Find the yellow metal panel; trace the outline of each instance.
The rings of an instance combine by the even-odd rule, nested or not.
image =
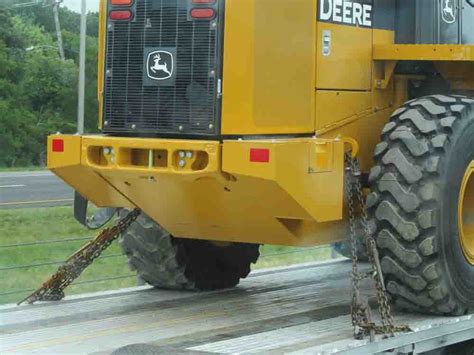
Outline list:
[[[82,195],[87,197],[96,207],[120,207],[133,208],[136,206],[118,192],[118,190],[101,176],[93,170],[83,166],[82,164],[78,166],[70,166],[61,168],[51,169],[54,173]]]
[[[317,43],[316,88],[321,89],[362,90],[370,90],[371,86],[372,62],[372,29],[341,25],[322,22],[318,22],[317,29]],[[330,55],[324,56],[322,48],[324,31],[329,31],[331,35],[331,40]]]
[[[315,0],[300,0],[296,1],[278,0],[227,0],[226,5],[226,19],[224,44],[222,133],[226,135],[247,134],[276,134],[309,133],[313,131],[314,97],[315,18],[316,8]]]
[[[238,177],[243,175],[260,179],[273,180],[303,208],[309,216],[319,222],[333,221],[342,218],[343,192],[343,165],[344,143],[336,141],[327,141],[332,145],[332,149],[327,149],[327,154],[332,157],[331,168],[320,156],[316,157],[315,152],[320,144],[325,143],[325,140],[307,139],[299,140],[265,141],[225,141],[223,148],[223,170]],[[253,148],[270,150],[270,162],[266,164],[251,162],[249,158],[250,152]],[[323,163],[322,169],[318,169],[318,161]],[[276,217],[289,218],[289,216],[279,215]]]
[[[318,90],[316,94],[316,123],[315,121],[316,130],[328,130],[340,124],[345,120],[356,120],[372,111],[372,96],[371,92],[338,91],[326,90]]]
[[[376,45],[382,45],[393,44],[395,41],[395,31],[390,30],[374,29],[373,30],[373,44]]]
[[[96,206],[103,207],[107,206],[112,207],[131,207],[134,205],[117,191],[115,187],[109,184],[99,175],[91,169],[82,164],[81,153],[82,136],[58,135],[48,136],[48,168],[72,187],[93,202]],[[52,152],[52,141],[57,139],[64,141],[64,152]]]
[[[339,140],[327,140],[311,138],[252,141],[227,141],[223,143],[202,141],[130,138],[118,138],[102,136],[59,136],[77,144],[65,146],[74,150],[65,160],[57,161],[51,154],[51,165],[55,173],[93,202],[100,206],[138,207],[176,237],[212,240],[291,245],[316,245],[344,239],[346,232],[345,225],[341,222],[343,206],[343,163],[344,143]],[[146,160],[146,155],[138,155],[127,164],[122,163],[131,157],[129,149],[146,152],[204,151],[208,154],[208,162],[202,170],[192,171],[186,168],[176,169],[173,157],[158,166],[145,167],[142,158]],[[250,162],[250,148],[267,148],[271,151],[269,164]]]
[[[374,45],[374,60],[412,60],[445,61],[474,61],[474,45],[418,45],[408,45],[393,44],[389,45]]]
[[[80,165],[81,161],[81,136],[62,135],[58,134],[56,135],[52,135],[48,137],[47,146],[47,150],[48,154],[47,159],[47,164],[49,169],[53,169],[59,167],[71,166]],[[58,140],[63,142],[63,151],[59,152],[53,152],[52,145],[54,140]]]
[[[119,169],[123,172],[128,172],[139,173],[145,176],[157,173],[163,174],[198,175],[205,175],[210,173],[214,173],[220,170],[220,143],[215,141],[179,140],[173,140],[141,138],[125,138],[101,136],[84,136],[82,146],[82,158],[83,164],[87,165],[101,173],[108,171],[115,171]],[[157,157],[154,156],[150,166],[148,162],[149,152],[156,154],[162,152],[167,155],[167,164],[157,163]],[[192,166],[199,152],[205,152],[207,155],[207,163],[203,166]],[[193,158],[180,158],[179,152],[192,152]],[[103,154],[104,147],[110,149],[111,154]],[[186,165],[182,167],[178,165],[180,160],[186,161]],[[134,151],[136,160],[130,156]],[[145,162],[139,161],[144,156]]]

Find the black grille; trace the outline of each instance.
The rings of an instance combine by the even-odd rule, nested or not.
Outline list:
[[[216,4],[216,18],[212,20],[192,20],[190,16],[191,0],[136,0],[133,9],[135,14],[133,22],[109,20],[107,35],[103,130],[107,133],[166,134],[217,135],[219,126],[219,113],[218,82],[220,75],[220,18],[222,9]],[[165,50],[175,55],[173,77],[168,80],[156,81],[147,77],[147,54],[154,51]]]

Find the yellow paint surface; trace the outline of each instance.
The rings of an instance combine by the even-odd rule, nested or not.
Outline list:
[[[313,138],[247,141],[228,141],[224,142],[128,138],[60,136],[66,139],[80,140],[80,162],[75,154],[71,154],[71,162],[56,159],[55,153],[50,153],[50,166],[54,172],[96,204],[121,207],[139,206],[142,210],[175,236],[185,238],[291,245],[307,245],[322,244],[345,238],[345,229],[341,223],[343,207],[343,175],[344,143],[339,140],[326,140]],[[269,149],[270,159],[268,163],[250,162],[250,149]],[[164,155],[169,154],[165,164],[156,155]],[[182,159],[181,152],[194,152]],[[184,159],[186,163],[183,167],[175,163]],[[150,160],[148,165],[144,160],[147,156]],[[203,155],[207,157],[196,164]]]
[[[314,131],[314,109],[315,23],[315,0],[301,0],[289,2],[285,0],[226,0],[226,8],[223,85],[222,134],[227,135],[309,133]]]

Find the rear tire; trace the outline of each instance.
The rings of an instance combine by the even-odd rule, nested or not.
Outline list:
[[[128,258],[131,269],[136,271],[139,277],[151,285],[159,288],[172,289],[199,290],[213,290],[229,288],[236,286],[241,278],[245,278],[250,272],[251,264],[256,262],[259,256],[259,245],[250,244],[230,243],[225,246],[218,246],[204,240],[178,239],[173,237],[150,218],[142,213],[138,218],[119,239],[119,243]],[[127,211],[122,211],[125,216]]]
[[[458,226],[458,205],[461,183],[468,165],[474,158],[474,100],[460,96],[433,95],[410,101],[395,112],[383,131],[382,142],[375,148],[375,164],[369,178],[372,191],[368,197],[367,204],[373,230],[380,253],[382,267],[386,281],[387,289],[396,305],[402,308],[428,313],[452,315],[464,314],[474,307],[474,266],[465,258],[460,242]]]

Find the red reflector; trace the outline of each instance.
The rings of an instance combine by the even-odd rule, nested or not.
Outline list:
[[[192,3],[195,4],[213,4],[217,1],[215,0],[192,0]]]
[[[128,10],[113,10],[115,11],[111,11],[109,14],[110,19],[115,20],[130,20],[132,17],[132,12]]]
[[[64,140],[60,139],[53,139],[52,142],[52,151],[55,152],[64,152]]]
[[[132,5],[133,1],[134,0],[112,0],[110,1],[111,5],[120,6],[128,6]]]
[[[191,17],[197,19],[211,19],[215,17],[215,10],[211,8],[195,8],[191,10]]]
[[[255,148],[250,150],[250,161],[253,162],[264,163],[268,163],[270,160],[270,150],[268,149],[255,149]]]

